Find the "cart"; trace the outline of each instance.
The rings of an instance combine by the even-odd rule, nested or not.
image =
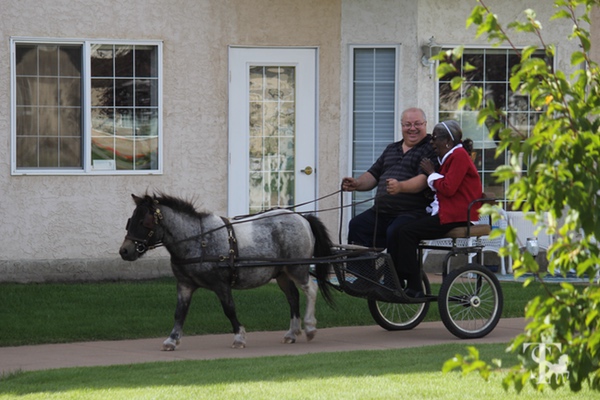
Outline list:
[[[332,263],[335,279],[330,279],[330,284],[348,295],[367,299],[369,310],[375,321],[385,330],[409,330],[420,324],[426,316],[432,302],[437,302],[441,319],[446,328],[457,337],[462,339],[481,338],[490,333],[496,326],[502,314],[503,298],[501,286],[495,274],[482,265],[483,246],[479,239],[491,232],[491,216],[488,224],[481,224],[455,228],[445,236],[451,240],[451,245],[430,245],[426,242],[421,242],[418,248],[422,279],[422,290],[425,296],[420,298],[411,298],[404,293],[405,283],[400,281],[390,256],[386,253],[367,247],[347,245],[339,245],[332,248],[336,258]],[[423,252],[426,248],[446,251],[442,267],[442,282],[438,294],[432,294],[430,282],[422,267]],[[459,254],[474,255],[475,262],[456,267],[451,266],[451,259]],[[469,216],[471,207],[477,202],[494,200],[486,198],[476,200],[469,205]]]

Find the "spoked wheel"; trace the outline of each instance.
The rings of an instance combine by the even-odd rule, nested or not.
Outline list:
[[[503,305],[503,296],[500,284],[496,276],[487,269],[479,265],[469,264],[450,273],[443,281],[438,298],[438,305],[441,319],[448,330],[457,337],[462,339],[483,337],[490,333],[496,326],[501,316]]]
[[[401,330],[408,330],[412,329],[422,322],[429,310],[430,302],[426,301],[421,303],[390,303],[369,298],[368,301],[369,311],[376,322],[383,328],[390,331]],[[422,283],[424,294],[431,294],[430,284],[426,274],[422,271]]]

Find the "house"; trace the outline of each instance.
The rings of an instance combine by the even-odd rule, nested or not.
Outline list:
[[[118,252],[133,205],[130,195],[158,191],[191,199],[201,208],[232,217],[274,206],[303,203],[338,191],[343,176],[364,171],[387,143],[399,138],[399,112],[412,105],[425,109],[430,128],[440,119],[453,117],[468,125],[470,115],[456,111],[457,97],[447,91],[448,82],[439,81],[427,56],[435,49],[465,45],[467,57],[487,71],[472,81],[486,86],[486,93],[505,104],[515,122],[526,128],[537,117],[524,100],[507,89],[507,71],[512,56],[509,48],[494,48],[464,24],[476,1],[428,0],[131,0],[127,1],[3,0],[0,16],[0,102],[6,106],[0,108],[0,190],[3,195],[0,254],[0,281],[27,281],[109,279],[155,277],[169,272],[165,250],[158,249],[133,265],[120,260]],[[488,0],[489,5],[506,21],[513,19],[532,6],[545,28],[555,10],[552,3],[517,0]],[[472,128],[478,163],[486,189],[501,195],[505,192],[490,180],[490,172],[502,161],[491,158],[495,145],[487,140],[483,128]],[[546,41],[557,44],[556,67],[570,71],[569,55],[578,45],[565,39],[572,29],[568,22],[559,20],[544,32]],[[339,194],[305,206],[301,210],[328,210],[340,206]],[[340,210],[319,212],[335,238]],[[515,43],[521,47],[531,40],[518,35]],[[362,193],[353,200],[367,199],[369,194]],[[352,210],[346,208],[344,227]]]

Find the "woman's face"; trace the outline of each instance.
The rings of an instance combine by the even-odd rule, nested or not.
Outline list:
[[[437,156],[441,158],[452,148],[450,141],[449,135],[439,135],[434,132],[432,136],[432,146]]]

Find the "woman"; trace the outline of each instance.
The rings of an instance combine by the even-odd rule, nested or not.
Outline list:
[[[431,203],[430,210],[431,215],[405,224],[395,231],[393,241],[397,246],[388,250],[393,260],[401,281],[405,279],[407,283],[406,294],[411,297],[423,297],[421,281],[421,273],[417,256],[417,246],[421,240],[441,238],[455,227],[464,226],[470,223],[466,216],[469,204],[474,200],[482,197],[482,186],[478,172],[470,156],[472,148],[472,141],[468,139],[463,142],[461,129],[456,121],[450,120],[439,123],[434,127],[432,135],[432,143],[439,160],[440,168],[439,172],[435,172],[433,163],[425,158],[421,163],[421,167],[428,176],[428,185],[435,193],[435,200]],[[471,210],[470,220],[477,221],[479,205],[475,205]]]

